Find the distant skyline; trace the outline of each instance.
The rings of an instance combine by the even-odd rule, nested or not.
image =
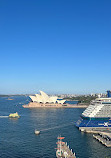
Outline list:
[[[95,0],[68,0],[32,0],[1,0],[0,3],[0,94],[17,94],[38,93],[40,89],[49,94],[61,93],[77,94],[100,93],[104,93],[108,90],[111,90],[111,0],[103,0],[99,1]]]

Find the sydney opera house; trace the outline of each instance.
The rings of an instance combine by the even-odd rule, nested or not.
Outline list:
[[[50,108],[84,108],[88,106],[84,105],[86,106],[80,105],[79,106],[75,104],[69,104],[64,102],[67,100],[59,100],[57,96],[49,96],[45,93],[42,91],[40,91],[40,94],[36,94],[33,96],[28,96],[32,99],[31,100],[28,104],[22,106],[25,108],[40,108],[38,107],[45,108],[43,107]]]
[[[48,104],[57,104],[55,103],[60,104],[64,104],[66,100],[56,100],[59,98],[56,96],[48,96],[45,92],[41,91],[40,90],[40,94],[35,94],[35,96],[28,96],[31,98],[32,102],[41,103],[46,104],[50,103]]]
[[[65,101],[67,100],[58,100],[58,97],[56,96],[48,96],[45,92],[41,91],[40,90],[40,94],[36,94],[33,96],[28,96],[31,98],[31,102],[27,105],[23,105],[24,108],[29,108],[44,107],[61,107],[66,106]]]

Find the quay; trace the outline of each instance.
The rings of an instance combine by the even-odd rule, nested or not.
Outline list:
[[[76,158],[75,153],[72,152],[72,148],[70,151],[69,145],[68,147],[67,142],[66,143],[61,140],[65,138],[66,137],[58,137],[57,140],[58,138],[58,142],[55,144],[57,144],[57,148],[55,149],[57,149],[56,153],[56,157],[59,158]]]
[[[94,138],[107,147],[111,147],[111,133],[105,132],[99,132],[98,134],[94,135],[93,134],[93,138]]]
[[[54,103],[56,104],[52,103],[54,104],[48,103],[44,104],[42,103],[30,102],[29,104],[25,105],[22,106],[25,108],[41,108],[39,107],[44,108],[85,108],[88,106],[86,105],[72,104],[58,104]]]

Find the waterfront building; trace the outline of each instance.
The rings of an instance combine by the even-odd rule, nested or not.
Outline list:
[[[40,90],[40,94],[35,94],[35,96],[28,96],[31,98],[32,102],[41,103],[45,104],[48,103],[55,103],[53,104],[57,103],[60,104],[64,104],[66,100],[58,100],[58,97],[56,96],[48,96],[45,92],[41,91]]]

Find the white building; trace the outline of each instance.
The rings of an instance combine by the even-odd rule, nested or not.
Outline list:
[[[51,97],[46,94],[45,92],[41,91],[40,90],[40,94],[35,94],[35,96],[28,96],[31,98],[32,102],[43,103],[43,104],[48,103],[53,103],[56,104],[54,103],[62,104],[67,100],[56,100],[59,98],[56,96],[51,96]]]

